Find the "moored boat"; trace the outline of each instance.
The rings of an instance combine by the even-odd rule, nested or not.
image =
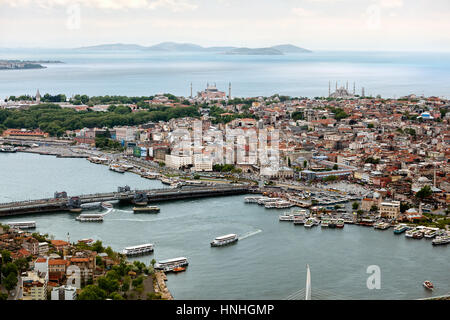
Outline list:
[[[345,219],[338,219],[336,224],[336,228],[344,228],[345,223],[344,220]]]
[[[148,206],[144,207],[134,207],[133,210],[134,213],[156,213],[160,212],[160,208],[156,206]]]
[[[400,234],[408,230],[410,228],[406,225],[404,224],[400,224],[395,227],[393,232],[395,233],[393,234]]]
[[[283,214],[285,215],[280,215],[279,217],[279,221],[293,221],[294,219],[294,215],[292,214]]]
[[[430,230],[425,231],[424,236],[425,238],[429,239],[433,238],[437,235],[437,231],[433,229],[428,229]]]
[[[156,263],[155,262],[154,269],[157,270],[161,270],[165,272],[173,272],[175,268],[179,268],[182,267],[186,268],[189,264],[187,258],[183,257],[178,257],[178,258],[163,260]]]
[[[36,228],[36,222],[34,221],[22,221],[20,222],[11,222],[7,223],[8,226],[15,229],[31,229]]]
[[[120,164],[112,163],[111,165],[110,163],[109,170],[119,173],[124,173],[125,171],[125,170]]]
[[[424,236],[424,232],[420,231],[417,231],[413,233],[413,239],[422,239]]]
[[[450,242],[450,236],[437,236],[436,238],[432,240],[432,244],[435,245],[442,245],[449,244]]]

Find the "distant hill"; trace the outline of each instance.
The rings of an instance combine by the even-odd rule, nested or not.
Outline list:
[[[278,50],[284,53],[302,53],[313,52],[309,50],[289,44],[284,44],[286,45],[279,45],[270,47],[270,48]]]
[[[225,52],[225,54],[234,55],[283,55],[283,52],[279,50],[272,48],[257,48],[253,49],[249,48],[237,48],[229,51]]]
[[[88,50],[111,51],[142,51],[165,52],[205,52],[220,53],[242,55],[278,55],[294,53],[304,53],[312,51],[289,44],[280,45],[264,48],[244,48],[229,46],[202,47],[202,46],[190,43],[163,42],[149,47],[133,44],[123,44],[119,43],[113,44],[106,44],[76,48],[76,50]]]
[[[85,50],[114,51],[118,51],[125,50],[123,51],[130,50],[142,50],[146,49],[146,47],[134,44],[125,44],[118,43],[114,44],[107,44],[91,46],[76,48],[78,50]]]
[[[157,51],[167,51],[186,52],[190,52],[203,51],[206,49],[196,44],[185,43],[165,42],[145,48],[146,50]]]

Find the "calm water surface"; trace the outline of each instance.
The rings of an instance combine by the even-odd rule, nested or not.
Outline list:
[[[26,59],[59,60],[66,63],[49,65],[47,69],[4,71],[0,71],[0,98],[15,95],[27,94],[34,95],[39,87],[41,93],[63,93],[69,96],[76,94],[101,95],[150,95],[166,92],[186,96],[190,94],[190,83],[193,82],[194,94],[205,88],[207,82],[216,82],[219,89],[228,92],[228,83],[232,82],[232,96],[267,96],[277,93],[296,97],[301,96],[311,97],[328,95],[328,81],[333,81],[332,90],[337,80],[342,85],[349,81],[349,89],[353,88],[353,81],[357,82],[357,93],[361,94],[361,88],[365,87],[366,94],[379,95],[386,97],[398,97],[410,93],[450,97],[450,53],[390,52],[318,52],[277,56],[259,56],[231,55],[204,53],[173,53],[167,54],[135,51],[113,52],[45,49],[0,49],[0,59]]]
[[[176,299],[283,299],[305,287],[306,264],[310,264],[312,275],[313,298],[394,299],[414,299],[432,296],[422,286],[422,282],[428,279],[434,282],[436,290],[432,295],[441,295],[450,292],[450,247],[432,247],[431,241],[407,239],[402,235],[394,235],[392,230],[380,231],[369,228],[347,225],[343,230],[314,228],[310,229],[278,221],[279,211],[266,209],[255,204],[244,204],[244,196],[226,197],[159,203],[160,214],[133,214],[131,206],[117,207],[106,216],[104,223],[82,223],[75,220],[76,214],[60,213],[8,218],[1,218],[0,222],[27,220],[36,220],[38,232],[53,234],[57,238],[65,240],[69,231],[71,242],[83,238],[99,239],[117,251],[129,246],[150,242],[155,244],[155,254],[139,258],[148,264],[153,257],[157,260],[185,256],[191,262],[186,273],[168,275],[168,287]],[[121,175],[110,171],[105,166],[95,165],[83,159],[60,159],[52,157],[18,153],[14,154],[0,154],[0,201],[51,196],[55,190],[64,190],[72,194],[115,190],[116,186],[128,184],[133,188],[158,188],[162,185],[157,181],[146,180],[132,174]],[[217,236],[236,232],[242,239],[235,245],[219,248],[211,248],[209,242]],[[367,267],[371,265],[378,265],[381,270],[381,290],[367,290]]]

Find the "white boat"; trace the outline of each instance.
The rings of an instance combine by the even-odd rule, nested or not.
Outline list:
[[[424,234],[424,237],[429,239],[433,238],[437,235],[437,231],[432,229],[427,230]]]
[[[154,269],[157,270],[162,270],[166,272],[174,271],[173,269],[175,268],[184,267],[188,266],[188,262],[187,258],[183,257],[179,257],[177,258],[169,259],[160,261],[156,263],[155,262]]]
[[[294,215],[292,214],[283,214],[285,215],[280,215],[279,217],[279,221],[294,221]]]
[[[101,207],[107,210],[112,209],[113,209],[113,205],[111,203],[107,202],[102,202],[101,205]]]
[[[7,223],[11,228],[18,229],[31,229],[36,228],[36,222],[34,221],[23,221],[21,222],[13,222]]]
[[[211,246],[214,247],[216,247],[228,245],[234,243],[238,241],[238,236],[235,234],[230,234],[222,236],[216,238],[211,242]]]
[[[295,225],[300,224],[304,224],[305,222],[306,216],[303,214],[294,213],[293,222]]]
[[[245,197],[244,199],[246,203],[258,203],[258,200],[262,199],[264,197],[260,196],[247,196],[249,197]]]
[[[309,220],[308,218],[304,224],[304,227],[309,228],[313,227],[315,225],[314,220],[316,219],[312,218],[309,218]]]
[[[103,222],[104,218],[104,215],[102,214],[91,214],[87,213],[85,214],[81,214],[75,218],[77,220],[81,222]]]
[[[129,256],[133,256],[142,255],[153,252],[154,250],[154,245],[152,244],[144,244],[140,245],[134,246],[124,248],[122,252],[124,255]]]
[[[432,240],[432,244],[435,245],[442,245],[449,244],[450,242],[450,236],[439,236]]]
[[[120,164],[112,163],[114,164],[110,164],[109,169],[112,171],[120,173],[124,173],[125,171],[125,170]]]
[[[412,238],[415,232],[418,231],[416,228],[412,228],[414,229],[407,230],[405,234],[405,237]]]

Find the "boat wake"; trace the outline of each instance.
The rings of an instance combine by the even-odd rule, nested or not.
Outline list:
[[[102,216],[106,216],[107,215],[115,209],[111,208],[110,209],[106,209],[108,210],[104,213],[102,213]]]
[[[246,233],[238,238],[240,239],[238,240],[242,240],[250,237],[260,233],[263,231],[259,229],[258,230]]]

